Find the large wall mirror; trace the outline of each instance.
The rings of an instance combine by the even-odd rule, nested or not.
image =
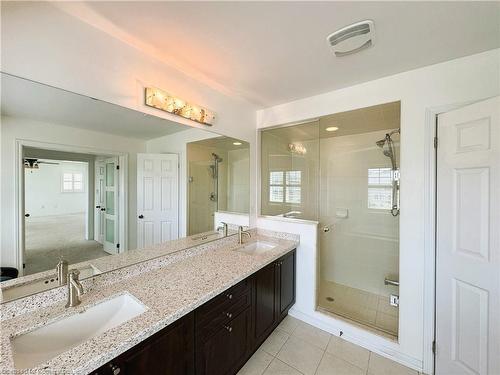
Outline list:
[[[225,234],[216,230],[214,217],[217,212],[249,213],[249,144],[242,140],[226,137],[198,127],[192,127],[25,79],[1,73],[1,110],[1,257],[3,302],[58,286],[56,266],[62,260],[79,269],[83,278],[149,259],[219,238]]]

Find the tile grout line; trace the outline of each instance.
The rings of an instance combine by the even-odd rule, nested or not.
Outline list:
[[[321,364],[325,355],[329,345],[333,336],[334,335],[330,334],[328,342],[326,347],[323,352],[323,353],[314,373],[314,375],[318,375],[317,374],[319,367]]]
[[[260,375],[264,375],[264,374],[267,370],[273,361],[276,357],[275,357],[271,355],[272,358],[268,365],[267,365],[261,373]],[[270,354],[268,353],[267,352],[263,350],[264,352],[265,353]],[[260,347],[259,348],[260,350]]]
[[[292,337],[292,333],[288,335],[288,337],[283,344],[280,349],[277,353],[275,357],[275,359],[279,361],[292,368],[301,374],[304,375],[304,373],[290,364],[278,358],[279,353],[282,351],[286,344],[290,339]],[[297,324],[297,326],[293,331],[299,326]],[[297,339],[296,337],[293,338]]]

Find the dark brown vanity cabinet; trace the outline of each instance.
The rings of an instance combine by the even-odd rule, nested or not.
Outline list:
[[[92,373],[96,375],[137,375],[142,374],[147,375],[151,374],[166,375],[178,375],[183,374],[190,375],[195,373],[194,368],[194,313],[191,313],[176,321],[144,341],[135,346]]]
[[[178,320],[92,373],[104,375],[110,374],[159,375],[234,375],[244,364],[287,314],[289,309],[295,303],[295,290],[296,252],[293,250],[198,308],[193,312]]]
[[[276,296],[278,305],[279,321],[285,318],[288,313],[288,310],[292,307],[295,302],[296,294],[295,290],[296,280],[296,251],[294,250],[278,260],[278,263],[279,295]]]
[[[295,250],[275,261],[254,274],[254,294],[253,313],[254,317],[253,334],[253,338],[257,347],[262,343],[288,313],[288,311],[295,301]]]
[[[251,335],[252,313],[251,309],[253,278],[247,278],[197,309],[195,313],[195,347],[196,375],[233,375],[244,364],[251,350]]]

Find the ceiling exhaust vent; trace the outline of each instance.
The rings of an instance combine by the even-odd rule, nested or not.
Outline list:
[[[362,50],[370,47],[374,45],[374,24],[372,20],[366,20],[348,26],[336,31],[328,36],[327,40],[332,47],[336,56],[340,57],[356,53]]]

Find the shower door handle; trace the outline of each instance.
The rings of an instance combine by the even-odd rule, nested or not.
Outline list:
[[[384,280],[384,284],[387,285],[398,286],[399,288],[399,281],[395,280],[390,280],[392,279],[385,278]]]

